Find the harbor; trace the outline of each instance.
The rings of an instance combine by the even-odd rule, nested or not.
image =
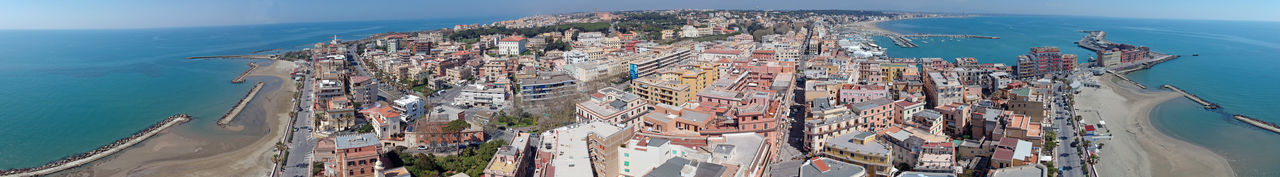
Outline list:
[[[1235,114],[1237,115],[1233,115],[1234,118],[1245,123],[1264,129],[1270,131],[1274,133],[1280,133],[1280,127],[1274,123],[1268,122],[1254,118],[1243,115]]]
[[[113,154],[127,148],[146,140],[151,137],[171,127],[190,121],[192,117],[186,114],[177,114],[137,132],[132,135],[96,149],[85,153],[69,156],[64,158],[38,167],[11,169],[0,171],[0,176],[8,177],[31,176],[37,176],[46,175],[79,166]]]
[[[239,75],[230,82],[235,83],[241,83],[245,82],[245,79],[244,78],[248,76],[250,72],[251,72],[259,66],[255,63],[251,62],[247,64],[251,67]]]
[[[920,33],[916,34],[908,34],[904,35],[900,34],[890,34],[885,36],[888,37],[894,42],[894,44],[904,48],[915,48],[919,46],[909,39],[913,37],[922,38],[965,38],[988,39],[1000,39],[1000,37],[991,36],[973,35],[961,35],[939,34],[927,34]]]
[[[1162,88],[1166,88],[1183,95],[1185,97],[1199,104],[1203,105],[1205,109],[1207,109],[1211,110],[1220,108],[1218,105],[1203,99],[1193,94],[1187,92],[1174,86],[1166,84],[1162,86]]]
[[[265,84],[262,82],[258,82],[246,95],[245,97],[241,99],[237,105],[236,105],[223,116],[217,123],[220,127],[221,126],[225,127],[227,125],[239,115],[248,104],[256,95],[262,88]]]

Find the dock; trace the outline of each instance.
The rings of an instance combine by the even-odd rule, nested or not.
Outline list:
[[[186,114],[177,114],[137,132],[130,136],[85,153],[69,156],[59,160],[54,161],[38,167],[0,170],[0,176],[6,177],[33,176],[42,176],[83,165],[102,158],[106,157],[142,142],[167,129],[190,121],[192,117]]]
[[[1257,127],[1270,131],[1274,133],[1280,133],[1280,127],[1273,123],[1253,118],[1243,115],[1236,114],[1233,117],[1238,120]]]
[[[253,100],[256,95],[262,88],[265,84],[262,82],[258,82],[246,95],[245,97],[241,99],[239,103],[226,113],[217,123],[220,126],[224,126],[224,127],[237,117],[240,112],[247,106],[249,102]]]
[[[1219,107],[1218,105],[1203,99],[1202,99],[1195,95],[1187,92],[1176,87],[1171,85],[1166,84],[1161,87],[1164,88],[1169,89],[1183,95],[1189,99],[1202,105],[1207,109],[1211,110],[1214,109],[1218,109]]]
[[[250,71],[252,71],[258,67],[259,66],[255,63],[251,62],[247,64],[251,67],[249,69],[245,71],[241,74],[235,78],[230,82],[235,83],[242,83],[246,80],[243,79],[252,72]]]
[[[1121,79],[1129,82],[1134,84],[1140,88],[1145,89],[1147,89],[1147,85],[1146,87],[1145,85],[1130,79],[1123,75],[1111,70],[1107,70],[1107,72]]]
[[[973,35],[961,35],[939,34],[910,34],[908,35],[902,35],[905,37],[932,37],[953,38],[966,38],[987,39],[1000,39],[1000,37],[991,36]]]
[[[912,48],[919,47],[915,44],[909,39],[901,35],[889,35],[888,37],[897,45],[904,48]]]
[[[186,59],[268,59],[272,60],[277,59],[278,55],[226,55],[222,56],[200,56],[186,57]]]

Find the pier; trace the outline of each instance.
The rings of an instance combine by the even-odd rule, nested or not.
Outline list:
[[[911,40],[900,35],[889,35],[888,37],[897,45],[904,48],[912,48],[919,47],[911,41]]]
[[[1270,131],[1274,133],[1280,133],[1280,127],[1273,123],[1253,118],[1243,115],[1236,114],[1233,117],[1238,120],[1257,127]]]
[[[224,56],[202,56],[186,57],[186,59],[268,59],[273,60],[277,58],[279,56],[275,55],[226,55]]]
[[[1210,110],[1219,108],[1219,106],[1206,100],[1204,100],[1193,94],[1189,93],[1171,85],[1166,84],[1161,87],[1164,88],[1169,89],[1171,90],[1179,93],[1183,95],[1189,99],[1200,104],[1204,106],[1205,108]]]
[[[83,165],[88,163],[111,155],[141,142],[171,127],[190,121],[192,117],[186,114],[177,114],[137,132],[130,136],[88,152],[74,155],[63,158],[38,167],[10,169],[0,171],[0,176],[8,177],[29,176],[42,176]]]
[[[220,126],[225,126],[227,125],[238,116],[238,115],[248,104],[256,95],[261,89],[265,84],[262,82],[258,82],[246,95],[245,97],[241,99],[239,103],[226,113],[217,123]]]
[[[1111,70],[1107,70],[1107,72],[1121,79],[1129,82],[1134,84],[1140,88],[1145,89],[1148,87],[1143,84],[1142,84],[1130,79],[1123,75],[1115,72]]]
[[[241,74],[235,78],[230,82],[234,83],[242,83],[246,80],[243,79],[252,71],[258,67],[259,66],[255,63],[251,62],[247,64],[251,67],[249,69],[245,71]]]
[[[910,37],[920,37],[925,38],[929,37],[952,38],[965,38],[988,39],[1000,39],[1000,37],[991,36],[973,35],[962,35],[940,34],[927,34],[919,33],[915,34],[908,34],[904,35],[900,34],[891,34],[885,35],[888,37],[897,45],[904,48],[914,48],[919,46],[911,41]]]
[[[1104,47],[1099,44],[1106,43],[1111,43],[1105,39],[1106,33],[1105,31],[1081,31],[1089,34],[1084,37],[1075,43],[1081,47],[1095,52],[1104,50]]]

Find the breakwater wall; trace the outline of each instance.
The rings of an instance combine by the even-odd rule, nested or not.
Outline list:
[[[243,110],[262,88],[265,84],[262,82],[258,82],[246,95],[245,97],[240,100],[237,105],[236,105],[223,116],[217,123],[220,126],[224,126],[224,127],[237,117],[239,113]]]
[[[1280,133],[1280,126],[1278,126],[1274,123],[1268,122],[1243,115],[1236,114],[1233,117],[1238,120],[1257,127],[1276,133]]]
[[[1143,62],[1120,66],[1111,68],[1117,71],[1122,74],[1126,74],[1132,72],[1151,68],[1152,66],[1171,60],[1176,59],[1181,57],[1178,55],[1171,55],[1154,52],[1149,52],[1152,54],[1153,58]]]
[[[243,78],[247,77],[250,73],[252,71],[258,67],[259,66],[255,63],[251,62],[247,64],[251,67],[238,76],[231,81],[233,83],[242,83],[246,80]]]
[[[143,141],[173,126],[181,124],[190,121],[192,117],[186,114],[178,114],[169,117],[163,121],[154,124],[127,137],[85,153],[69,156],[46,164],[38,167],[10,169],[0,171],[0,176],[10,177],[11,176],[37,176],[46,175],[82,165],[110,155]]]
[[[186,59],[276,59],[278,55],[227,55],[223,56],[200,56],[186,57]]]
[[[904,48],[912,48],[919,47],[915,44],[909,39],[903,36],[899,35],[890,35],[889,38],[897,45]]]
[[[1107,72],[1121,79],[1129,82],[1134,84],[1139,87],[1146,90],[1147,86],[1145,86],[1145,85],[1130,79],[1123,75],[1115,72],[1111,70],[1108,70]]]
[[[1205,108],[1210,110],[1219,108],[1219,106],[1218,105],[1203,99],[1193,94],[1189,93],[1174,86],[1166,84],[1167,85],[1162,85],[1162,88],[1165,88],[1181,94],[1185,97],[1204,106]]]

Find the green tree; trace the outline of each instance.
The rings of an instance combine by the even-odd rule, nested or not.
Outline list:
[[[374,129],[374,127],[370,124],[366,124],[357,129],[357,132],[362,133],[368,133],[373,131]]]

